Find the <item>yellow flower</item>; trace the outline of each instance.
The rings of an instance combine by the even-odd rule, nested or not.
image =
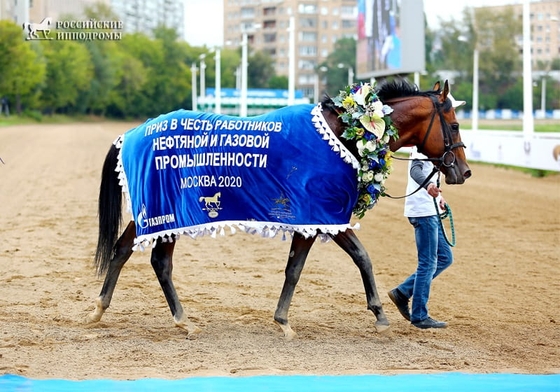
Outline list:
[[[352,97],[350,96],[346,96],[342,102],[343,107],[348,110],[355,107],[356,103]]]

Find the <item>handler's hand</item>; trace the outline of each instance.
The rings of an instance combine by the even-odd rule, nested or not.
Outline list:
[[[442,192],[440,188],[437,187],[435,183],[430,183],[429,185],[428,183],[427,190],[428,194],[435,198],[438,197],[441,192]]]
[[[439,202],[439,206],[441,210],[445,211],[446,207],[446,202],[442,196]]]

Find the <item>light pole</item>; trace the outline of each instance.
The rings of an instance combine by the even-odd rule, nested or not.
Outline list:
[[[475,47],[473,51],[473,91],[471,121],[472,125],[471,126],[472,131],[478,131],[479,110],[478,112],[479,100],[479,52],[477,47],[477,43],[475,41]],[[459,36],[457,40],[464,42],[469,42],[468,38],[464,36]]]
[[[288,57],[289,59],[289,73],[288,80],[289,84],[288,91],[288,106],[295,104],[295,20],[294,16],[290,16],[289,21],[289,25],[288,29],[289,33],[289,53]]]
[[[530,14],[530,0],[524,0],[523,5],[523,133],[525,141],[526,149],[531,147],[528,144],[529,140],[532,139],[534,132],[534,124],[532,98],[532,80],[531,47]]]
[[[338,68],[342,68],[340,69],[347,67],[348,77],[347,81],[349,86],[353,85],[354,73],[352,66],[346,66],[346,65],[342,63],[338,63]]]
[[[242,117],[247,117],[247,96],[248,74],[248,34],[247,36],[248,31],[246,27],[242,26],[243,31],[242,38],[242,48],[241,71],[241,81],[240,104],[240,111],[239,115]],[[253,24],[251,31],[254,31],[260,27],[260,24]]]
[[[475,47],[473,54],[473,92],[472,115],[471,119],[472,123],[471,129],[474,131],[478,131],[479,115],[479,57],[479,53],[477,48]]]
[[[221,114],[221,51],[220,47],[210,48],[210,52],[215,52],[215,58],[214,56],[215,62],[215,104],[214,113]]]
[[[205,78],[205,71],[206,67],[205,60],[206,54],[202,53],[199,57],[200,61],[200,93],[202,104],[204,104],[205,99],[206,95]]]
[[[242,41],[242,55],[241,64],[241,81],[240,104],[240,110],[239,114],[242,118],[247,116],[247,66],[248,68],[247,59],[247,32],[243,30]]]
[[[545,119],[546,117],[546,74],[544,74],[542,78],[541,91],[541,106],[542,118]]]
[[[319,101],[320,88],[321,84],[320,81],[322,73],[327,71],[329,69],[325,66],[322,66],[317,69],[315,77],[314,94],[314,103],[318,103]]]
[[[197,111],[197,75],[197,70],[196,63],[192,63],[191,67],[191,71],[192,99],[192,109],[193,111]]]
[[[220,115],[221,111],[221,49],[217,47],[215,57],[215,113]]]
[[[541,97],[541,106],[542,118],[546,120],[546,79],[550,71],[551,67],[551,61],[549,56],[549,60],[545,63],[545,68],[542,76]],[[549,20],[555,22],[559,20],[556,16],[551,16]]]

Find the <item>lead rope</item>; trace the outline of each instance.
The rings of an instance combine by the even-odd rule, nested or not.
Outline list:
[[[446,202],[444,207],[445,209],[440,215],[439,210],[437,203],[436,198],[433,198],[434,206],[439,219],[439,224],[442,230],[445,239],[448,245],[452,247],[456,246],[456,239],[455,234],[454,223],[452,213],[450,206]],[[450,241],[447,235],[443,222],[447,218],[449,218],[451,234],[452,238]],[[438,175],[436,187],[440,188],[440,180]]]

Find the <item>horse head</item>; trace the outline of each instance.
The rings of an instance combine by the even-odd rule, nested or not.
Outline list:
[[[463,105],[465,101],[458,101],[451,95],[448,81],[445,81],[442,90],[440,82],[435,83],[433,89],[425,92],[420,91],[413,85],[404,80],[395,80],[395,81],[383,83],[378,87],[377,94],[384,103],[390,105],[394,112],[390,116],[399,133],[399,140],[392,140],[390,144],[391,150],[395,151],[401,147],[416,145],[419,151],[428,157],[445,176],[445,182],[449,184],[461,184],[472,175],[464,151],[465,146],[461,139],[455,108]]]
[[[431,142],[431,148],[435,149],[431,157],[437,157],[441,152],[441,142],[443,141],[444,150],[440,161],[438,162],[440,170],[445,174],[445,181],[449,184],[461,184],[472,175],[467,162],[466,156],[464,151],[466,147],[462,141],[459,129],[459,123],[456,116],[456,108],[465,104],[465,101],[458,101],[451,95],[449,83],[446,79],[443,90],[441,90],[439,82],[434,85],[434,91],[439,92],[438,97],[437,111],[440,118],[440,124],[441,132],[437,132],[436,140]],[[440,147],[439,152],[438,150],[438,144]]]

